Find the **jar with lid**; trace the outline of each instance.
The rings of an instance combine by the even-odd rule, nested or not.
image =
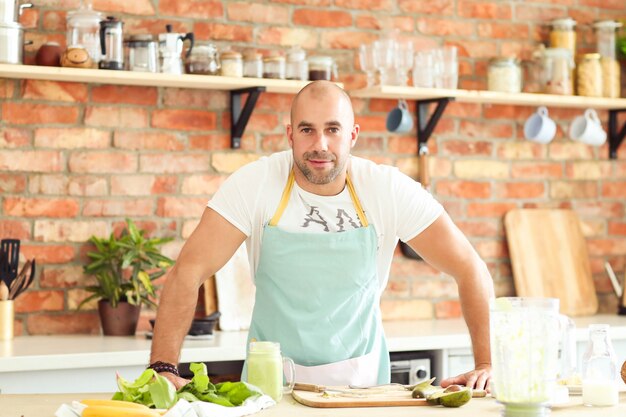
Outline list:
[[[221,63],[221,76],[238,77],[243,77],[243,64],[242,55],[238,52],[230,50],[226,50],[221,53],[220,57]]]
[[[576,31],[575,33],[576,20],[569,18],[562,19],[556,19],[551,21],[550,41],[550,48],[564,48],[570,50],[573,57],[576,53]]]
[[[197,42],[189,55],[185,60],[185,68],[187,73],[192,74],[217,75],[219,72],[221,66],[217,48],[213,43],[203,43]]]
[[[619,400],[619,396],[617,380],[618,370],[616,359],[612,344],[609,335],[609,325],[605,324],[593,324],[589,326],[589,339],[586,351],[582,359],[582,386],[583,404],[587,406],[612,406],[617,404]]]
[[[326,56],[313,56],[308,59],[308,64],[309,70],[308,79],[312,81],[319,80],[325,80],[330,81],[332,77],[337,78],[336,66],[332,57]]]
[[[100,23],[103,19],[102,13],[92,10],[91,5],[87,5],[77,10],[71,11],[67,13],[67,33],[66,37],[67,45],[71,45],[84,48],[88,53],[95,65],[97,65],[101,57],[100,32]]]
[[[596,38],[597,51],[601,56],[601,62],[603,81],[603,97],[616,98],[620,96],[620,65],[616,58],[616,30],[622,26],[622,23],[610,20],[596,22],[593,26]]]
[[[298,46],[294,46],[287,52],[286,65],[286,78],[290,80],[308,80],[308,64],[306,60],[306,55],[305,51]]]
[[[577,92],[579,96],[602,97],[603,93],[602,66],[601,68],[600,54],[594,53],[590,53],[581,55],[577,68]]]
[[[285,57],[278,55],[271,55],[263,58],[263,78],[278,79],[285,79]]]
[[[159,72],[158,63],[158,44],[151,34],[133,34],[126,42],[129,48],[128,70],[142,72],[150,72],[154,73]]]
[[[572,55],[568,49],[562,48],[548,48],[543,51],[541,59],[541,81],[543,93],[561,95],[573,95],[573,75],[574,63]]]
[[[494,91],[512,93],[517,93],[521,92],[522,84],[520,61],[514,57],[497,57],[491,59],[489,62],[488,73],[488,91]]]
[[[243,61],[243,73],[244,77],[248,77],[263,78],[263,63],[261,54],[253,50],[244,52]]]

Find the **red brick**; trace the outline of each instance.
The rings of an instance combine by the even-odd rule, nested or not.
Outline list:
[[[16,220],[4,220],[0,218],[0,235],[3,238],[13,238],[15,239],[26,240],[31,238],[30,228],[31,230],[30,223]]]
[[[445,111],[445,115],[448,117],[473,118],[480,118],[482,114],[481,109],[482,109],[481,105],[477,104],[469,103],[459,103],[453,102],[448,104]]]
[[[516,19],[519,21],[529,21],[546,22],[558,18],[563,18],[568,17],[567,10],[561,7],[545,7],[544,5],[538,6],[520,3],[516,5],[515,10]]]
[[[42,24],[45,31],[53,31],[60,32],[66,30],[66,11],[56,10],[52,10],[50,11],[45,11],[43,15],[43,20]]]
[[[436,182],[436,189],[435,194],[443,196],[449,196],[468,199],[474,199],[489,198],[491,194],[491,185],[486,182],[468,181],[456,180],[452,181],[440,180]]]
[[[392,6],[391,0],[335,0],[334,4],[338,7],[343,8],[353,9],[374,10],[390,10]]]
[[[79,110],[75,107],[69,106],[61,106],[27,103],[8,103],[6,102],[2,104],[2,112],[3,120],[8,123],[15,124],[72,124],[78,121]]]
[[[304,48],[309,49],[318,48],[318,36],[316,32],[310,29],[283,27],[273,27],[259,28],[256,36],[258,44],[264,45],[275,45],[284,46],[299,45]]]
[[[380,16],[373,14],[359,14],[356,18],[356,27],[363,29],[377,29],[375,30],[385,29],[389,26],[393,27],[393,28],[403,32],[413,32],[415,26],[414,19],[409,16],[396,16],[391,18],[388,16]],[[387,24],[391,21],[390,25]]]
[[[326,31],[321,34],[321,45],[323,48],[338,49],[356,49],[362,44],[368,44],[378,39],[378,36],[372,33],[348,31]]]
[[[155,10],[151,0],[135,0],[131,1],[125,0],[93,0],[93,9],[98,11],[113,12],[140,15],[155,15]]]
[[[163,90],[163,105],[169,107],[183,107],[187,108],[194,107],[198,107],[204,110],[210,110],[221,111],[229,107],[230,103],[230,96],[226,92],[194,89],[182,89],[168,88]],[[263,97],[265,93],[260,96]]]
[[[474,246],[476,250],[483,259],[501,259],[509,257],[508,248],[506,243],[503,238],[502,240],[482,240],[475,243]]]
[[[458,0],[458,10],[459,16],[467,18],[488,19],[503,19],[510,20],[512,17],[512,10],[511,5],[493,2],[489,2],[472,0]]]
[[[45,148],[75,149],[76,148],[94,148],[99,149],[108,148],[110,143],[110,132],[107,131],[80,127],[82,128],[41,128],[35,130],[35,146]]]
[[[388,138],[388,152],[395,153],[410,154],[415,155],[417,152],[417,141],[415,137],[409,136],[401,136],[393,135]]]
[[[100,323],[98,314],[94,312],[90,313],[77,313],[73,311],[62,314],[32,314],[27,316],[26,323],[26,327],[30,335],[66,334],[100,334]]]
[[[452,15],[454,12],[454,0],[434,0],[426,1],[404,0],[398,0],[398,6],[402,11],[412,13],[432,14],[447,15]]]
[[[472,36],[474,33],[474,23],[469,21],[464,21],[443,19],[425,18],[421,18],[417,20],[417,27],[418,31],[426,35],[443,36],[451,35],[456,36]]]
[[[0,148],[19,148],[28,146],[31,144],[30,135],[29,131],[24,129],[12,128],[4,127],[0,129]]]
[[[280,125],[279,119],[276,114],[270,114],[266,113],[254,112],[252,115],[246,128],[251,132],[271,132],[277,129]],[[225,119],[223,123],[223,128],[230,129],[230,115],[226,115]]]
[[[49,81],[43,80],[24,80],[23,99],[45,100],[71,102],[86,102],[88,95],[87,85],[78,83]]]
[[[467,206],[467,215],[473,217],[501,217],[507,212],[512,209],[517,208],[517,205],[514,203],[469,203]]]
[[[158,93],[156,88],[148,87],[123,86],[113,85],[104,85],[102,86],[96,86],[92,88],[91,96],[93,102],[119,104],[156,105],[158,97]]]
[[[529,38],[529,27],[525,24],[512,24],[511,22],[503,23],[479,22],[477,28],[479,37],[503,39],[520,39],[525,40]]]
[[[491,221],[455,221],[455,223],[459,228],[466,236],[479,237],[492,237],[501,235],[498,229],[498,223]]]
[[[435,318],[440,319],[457,318],[462,317],[462,312],[461,305],[459,300],[448,300],[435,303]]]
[[[227,177],[219,175],[193,175],[185,178],[182,185],[181,192],[184,195],[210,195],[215,193]]]
[[[486,118],[516,120],[525,120],[532,114],[537,110],[530,107],[521,106],[505,105],[492,105],[484,107],[484,117]]]
[[[277,134],[273,135],[263,135],[261,139],[261,150],[267,152],[276,152],[289,149],[289,146],[287,138],[285,134]]]
[[[553,199],[564,199],[567,201],[578,198],[596,198],[598,195],[598,186],[596,182],[582,181],[554,181],[550,183],[550,197]]]
[[[231,142],[230,134],[224,134],[220,134],[200,135],[189,136],[188,140],[189,142],[189,149],[194,150],[215,150],[228,149],[230,146],[230,140]]]
[[[605,181],[602,185],[602,196],[609,198],[626,198],[626,181],[615,181],[611,182]]]
[[[587,239],[587,244],[589,251],[589,256],[605,256],[609,255],[622,256],[626,253],[626,239],[619,237],[617,238],[595,239]]]
[[[166,194],[175,193],[178,182],[176,176],[133,175],[135,176],[115,176],[111,178],[111,195],[143,195]]]
[[[72,246],[62,245],[47,245],[43,246],[21,245],[20,251],[26,259],[36,259],[38,264],[65,264],[74,260],[75,255],[75,251]]]
[[[135,18],[127,17],[129,18],[124,18],[124,31],[128,33],[139,34],[156,34],[165,32],[166,24],[172,24],[172,32],[185,33],[192,31],[192,24],[185,22],[177,21],[173,21],[170,19],[165,18],[161,19]]]
[[[115,200],[111,199],[105,200],[90,200],[85,202],[83,206],[82,215],[88,217],[105,217],[134,216],[139,216],[139,217],[152,215],[154,211],[153,203],[152,199]]]
[[[579,143],[570,141],[556,142],[553,141],[549,146],[549,154],[551,159],[558,160],[585,160],[583,159],[591,160],[596,159],[594,152],[594,147]]]
[[[5,194],[21,193],[25,190],[26,186],[26,176],[13,173],[8,173],[4,174],[0,173],[0,193]]]
[[[208,170],[210,166],[210,156],[205,154],[180,154],[170,153],[168,154],[146,154],[140,156],[140,172],[147,173],[174,173],[197,172],[203,172]]]
[[[148,126],[148,114],[145,109],[124,107],[116,107],[100,106],[98,107],[88,107],[85,112],[85,125],[90,126],[95,126],[119,128],[139,128]]]
[[[114,138],[114,146],[117,148],[135,150],[146,150],[151,149],[162,150],[179,151],[184,149],[184,144],[180,138],[173,134],[162,133],[158,132],[145,132],[123,131],[116,131]]]
[[[517,198],[522,199],[541,198],[546,196],[545,191],[545,186],[543,182],[532,182],[528,183],[512,182],[506,183],[499,183],[496,188],[496,197],[501,198]]]
[[[626,236],[626,222],[609,221],[608,224],[608,234],[611,235],[617,235]]]
[[[162,197],[158,199],[156,215],[160,217],[191,218],[195,218],[201,216],[206,206],[207,202],[206,198],[184,198],[178,196],[174,197]]]
[[[4,151],[0,150],[0,170],[35,172],[57,172],[62,170],[64,165],[64,161],[60,152],[54,151]]]
[[[253,27],[247,26],[222,24],[210,22],[196,22],[193,27],[193,31],[197,39],[210,40],[220,40],[242,42],[253,42]]]
[[[9,216],[24,217],[55,217],[59,218],[68,217],[75,217],[78,213],[79,205],[77,201],[72,199],[50,199],[28,198],[14,198],[10,197],[4,199],[3,206],[4,213]]]
[[[194,110],[175,110],[166,109],[162,110],[155,110],[152,114],[152,127],[167,129],[186,130],[214,130],[216,127],[216,115],[214,112]]]
[[[57,267],[46,267],[41,273],[39,278],[40,288],[73,288],[79,285],[84,284],[86,280],[84,275],[82,266],[76,265],[65,265]]]
[[[289,9],[283,6],[261,4],[252,2],[227,3],[227,15],[229,20],[234,21],[242,21],[259,23],[286,24],[289,20]]]
[[[25,29],[36,29],[39,18],[39,13],[40,11],[36,8],[29,8],[23,10],[22,14],[19,18],[19,22],[23,27]]]
[[[278,3],[282,3],[298,5],[314,6],[318,6],[320,7],[325,6],[329,6],[330,4],[330,0],[273,0],[273,2]]]
[[[441,143],[441,147],[444,155],[455,155],[466,156],[468,155],[477,156],[481,155],[488,156],[492,154],[493,146],[492,142],[480,141],[454,140],[449,140]]]
[[[46,311],[60,311],[64,309],[64,291],[36,291],[28,290],[22,294],[16,299],[15,306],[15,313],[28,313]]]
[[[159,14],[164,15],[190,17],[201,19],[220,18],[224,18],[224,13],[223,6],[221,1],[205,0],[190,0],[186,1],[174,0],[159,0]]]
[[[511,178],[517,178],[534,179],[559,178],[563,177],[563,164],[547,162],[520,162],[516,162],[511,164]]]
[[[624,216],[625,210],[623,203],[605,202],[597,202],[599,201],[587,202],[581,201],[575,203],[575,212],[581,217],[591,218],[591,217],[614,218],[620,218]]]
[[[71,154],[69,161],[69,172],[74,173],[122,173],[135,172],[137,168],[137,157],[131,154],[99,152],[76,152]]]
[[[16,83],[20,81],[15,81],[7,79],[0,79],[0,97],[5,98],[10,98],[14,97],[16,88],[15,87]]]
[[[471,137],[478,137],[482,139],[490,138],[509,139],[513,137],[513,124],[509,122],[505,123],[495,122],[496,123],[482,122],[477,122],[466,120],[462,120],[460,123],[459,132],[461,135]]]
[[[497,45],[495,42],[491,42],[482,40],[457,40],[459,41],[447,42],[451,46],[457,46],[459,56],[463,57],[480,58],[489,58],[493,57],[494,53],[497,49]]]
[[[84,196],[99,196],[108,194],[106,179],[98,176],[76,176],[72,175],[68,182],[67,187],[69,195]]]
[[[350,14],[343,11],[308,9],[298,9],[293,12],[292,20],[295,25],[322,27],[347,27],[352,26],[352,18]]]
[[[356,115],[356,123],[360,125],[361,131],[366,132],[386,132],[386,116],[368,116]]]

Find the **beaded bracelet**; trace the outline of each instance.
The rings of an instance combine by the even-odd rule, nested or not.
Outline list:
[[[150,369],[154,369],[153,370],[158,373],[164,372],[168,372],[173,374],[177,376],[180,376],[176,365],[170,363],[159,361],[157,361],[152,363],[146,368]]]

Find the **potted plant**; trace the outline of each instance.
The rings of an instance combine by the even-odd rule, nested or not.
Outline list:
[[[104,335],[131,335],[135,333],[141,307],[144,303],[155,308],[155,293],[153,281],[165,274],[167,268],[175,263],[171,259],[161,254],[159,246],[171,240],[171,238],[145,238],[145,230],[139,230],[131,219],[126,219],[127,227],[118,238],[113,233],[107,238],[92,236],[89,240],[97,250],[87,254],[90,261],[84,268],[84,272],[96,278],[97,284],[86,287],[86,291],[93,293],[79,304],[78,309],[92,300],[99,299],[98,308]]]

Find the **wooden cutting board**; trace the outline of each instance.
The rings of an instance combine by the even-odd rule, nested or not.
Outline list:
[[[508,212],[505,217],[505,225],[515,285],[518,297],[552,297],[560,299],[561,313],[571,316],[593,315],[597,312],[598,302],[590,266],[588,253],[585,239],[580,228],[579,219],[574,211],[562,209],[515,209]]]
[[[377,393],[362,397],[342,396],[339,394],[324,398],[323,393],[294,390],[291,396],[298,402],[309,407],[322,408],[340,408],[363,407],[411,406],[427,406],[428,404],[425,399],[415,399],[411,397],[411,391],[406,390],[402,391],[396,390],[392,390],[382,393]]]

